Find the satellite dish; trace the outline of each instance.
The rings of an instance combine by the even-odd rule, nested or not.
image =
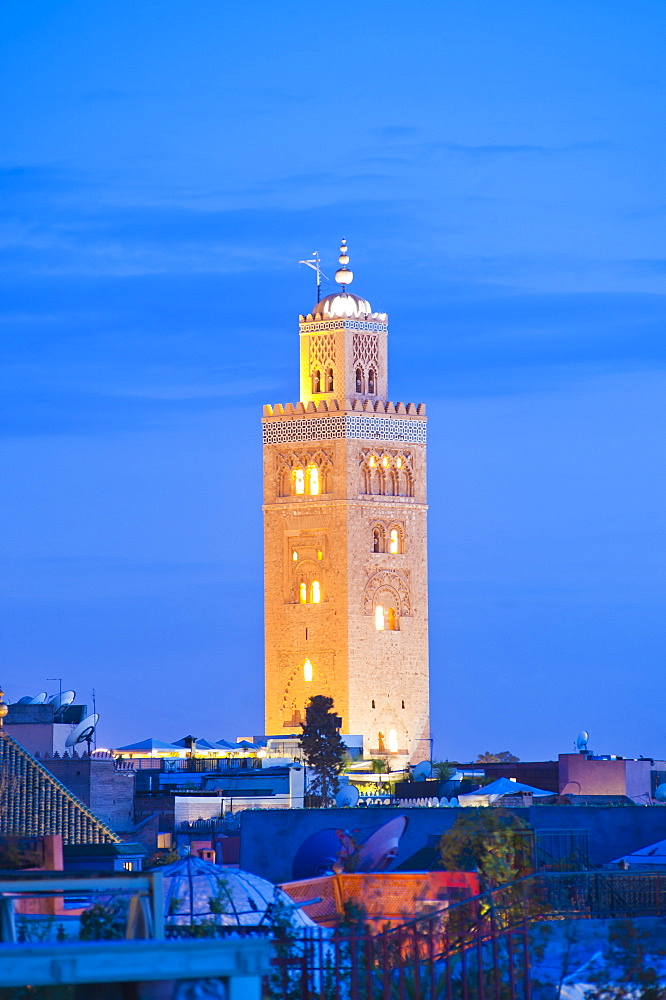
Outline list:
[[[36,705],[45,704],[47,697],[47,692],[40,692],[37,696],[28,700],[28,704]]]
[[[666,802],[666,783],[662,783],[656,787],[654,796],[657,801],[662,802]]]
[[[349,784],[342,786],[335,796],[335,802],[338,807],[354,807],[358,804],[359,796],[359,791],[355,786]]]
[[[413,768],[412,773],[413,778],[418,781],[428,779],[432,773],[432,764],[428,761],[422,761]]]
[[[49,702],[53,707],[54,715],[57,714],[67,707],[73,702],[75,695],[75,691],[69,690],[54,696]]]
[[[23,696],[18,700],[17,704],[28,704],[32,703],[32,697],[30,696]]]
[[[395,858],[398,852],[399,841],[407,826],[407,819],[403,815],[384,824],[372,834],[360,849],[357,871],[362,872],[384,871]]]
[[[87,717],[72,730],[65,742],[65,748],[71,748],[82,742],[87,742],[90,748],[94,731],[99,718],[99,714],[92,714]]]
[[[583,752],[587,751],[589,739],[589,732],[582,730],[578,735],[576,741],[576,747],[579,752]]]

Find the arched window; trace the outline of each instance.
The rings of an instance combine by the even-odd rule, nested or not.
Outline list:
[[[392,554],[399,554],[401,549],[400,540],[400,533],[397,528],[393,528],[390,530],[389,541],[389,552]]]
[[[334,392],[334,383],[333,368],[328,368],[326,374],[326,392]]]
[[[394,608],[390,607],[388,610],[388,630],[393,631],[398,630],[398,621],[396,612]]]
[[[314,496],[318,495],[321,491],[320,486],[320,480],[319,469],[315,464],[308,467],[308,491],[309,495]]]
[[[375,702],[374,698],[371,702],[371,705],[372,709],[375,709]]]
[[[379,605],[375,608],[375,628],[379,631],[383,631],[385,627],[385,621],[384,610],[383,606]]]
[[[307,585],[305,582],[301,582],[299,586],[299,603],[303,604],[307,603]]]
[[[361,368],[357,368],[355,375],[356,393],[363,393],[363,373]]]
[[[313,667],[311,662],[309,659],[305,659],[303,666],[304,680],[306,682],[311,682],[313,678]]]
[[[376,378],[374,370],[371,368],[368,375],[368,394],[375,394],[376,390],[375,384]]]
[[[390,729],[387,742],[387,748],[388,752],[393,753],[397,753],[399,748],[398,744],[398,740],[397,733],[395,729]]]
[[[293,486],[295,494],[304,494],[305,490],[305,474],[303,468],[296,468],[293,472]]]
[[[373,546],[372,551],[376,553],[381,552],[381,533],[379,528],[375,528],[373,531]]]
[[[402,709],[405,709],[405,703],[404,699],[401,701],[401,705]]]
[[[311,603],[316,604],[321,603],[321,589],[319,581],[312,581],[310,593],[311,597]]]
[[[321,390],[321,372],[318,370],[314,370],[312,377],[312,389],[313,393],[319,393]]]

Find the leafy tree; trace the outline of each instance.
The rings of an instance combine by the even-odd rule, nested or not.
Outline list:
[[[432,767],[434,776],[440,781],[443,782],[447,781],[452,777],[455,772],[455,768],[451,762],[447,760],[443,761],[433,762]]]
[[[113,901],[108,903],[96,902],[86,909],[81,915],[79,936],[80,940],[89,941],[120,939],[125,938],[126,914],[126,907],[119,901]]]
[[[172,864],[180,859],[180,854],[176,848],[169,850],[161,849],[146,857],[143,867],[147,870]]]
[[[345,755],[345,747],[339,732],[339,721],[333,709],[333,699],[322,695],[316,695],[311,698],[305,710],[306,720],[302,727],[303,732],[300,738],[299,745],[307,765],[315,773],[310,787],[312,792],[321,795],[323,806],[327,806],[339,787],[338,777],[344,765]]]
[[[477,756],[476,763],[509,763],[518,762],[519,758],[506,750],[498,753],[492,753],[488,751]]]
[[[661,960],[666,953],[666,946],[658,933],[655,939],[648,931],[629,919],[613,921],[609,926],[608,941],[603,963],[589,976],[590,986],[586,991],[587,1000],[618,1000],[630,996],[636,1000],[665,1000],[666,988],[660,974]],[[660,929],[663,935],[663,925]]]
[[[438,845],[441,867],[450,871],[478,870],[486,888],[494,888],[512,881],[520,874],[523,867],[522,855],[525,841],[524,832],[529,828],[525,822],[506,810],[494,808],[464,809],[448,832],[442,835]]]

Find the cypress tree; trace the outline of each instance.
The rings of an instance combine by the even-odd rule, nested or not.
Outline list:
[[[306,764],[315,773],[310,786],[312,792],[321,795],[323,806],[327,806],[339,787],[338,776],[342,769],[345,756],[345,746],[339,733],[340,721],[333,710],[333,698],[317,695],[311,698],[305,710],[306,720],[302,727],[303,731],[299,742]]]

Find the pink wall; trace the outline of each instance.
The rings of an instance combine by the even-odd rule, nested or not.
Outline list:
[[[601,795],[624,795],[644,801],[649,801],[651,785],[650,780],[651,765],[649,760],[590,760],[583,754],[559,754],[559,776],[560,794]]]

